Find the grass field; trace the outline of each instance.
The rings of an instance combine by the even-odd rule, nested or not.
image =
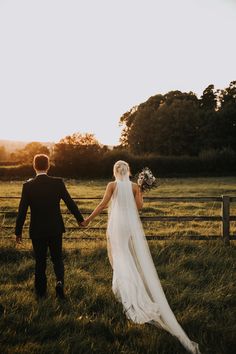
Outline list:
[[[54,278],[51,264],[48,261],[48,297],[43,301],[37,303],[33,291],[33,282],[34,264],[29,241],[25,240],[22,246],[15,247],[10,231],[8,240],[0,240],[0,353],[9,354],[52,354],[108,353],[121,354],[181,354],[186,352],[175,338],[163,331],[148,325],[135,325],[128,321],[122,311],[121,305],[116,302],[111,290],[112,271],[108,261],[105,241],[80,241],[80,231],[74,233],[79,241],[65,242],[64,253],[66,273],[65,279],[68,302],[61,303],[55,299],[54,288]],[[236,346],[236,283],[236,249],[233,243],[228,248],[220,241],[178,241],[173,236],[173,240],[163,242],[149,241],[154,261],[167,298],[177,318],[191,339],[198,342],[203,354],[234,354]],[[158,189],[151,195],[176,196],[236,195],[236,178],[202,179],[164,180]],[[219,215],[219,205],[190,205],[173,203],[170,205],[145,203],[144,214],[181,215],[196,213],[196,215]],[[68,181],[67,185],[73,196],[101,196],[107,181]],[[176,225],[156,223],[156,234],[201,232],[207,235],[209,227],[213,227],[211,233],[219,228],[204,223],[200,225]],[[1,195],[11,196],[20,194],[22,182],[0,182]],[[15,210],[18,202],[11,199],[2,200],[1,210]],[[81,202],[81,210],[88,211],[94,206],[94,202]],[[14,222],[14,218],[3,219],[1,224]],[[105,214],[100,222],[105,224]],[[145,227],[148,232],[149,223]],[[1,236],[6,232],[2,229]]]
[[[174,179],[161,179],[159,188],[147,194],[147,196],[218,196],[225,195],[236,196],[236,177],[220,178],[196,178]],[[141,215],[146,216],[167,216],[190,215],[199,216],[203,215],[216,216],[221,215],[221,204],[217,202],[201,203],[182,203],[152,202],[145,201]],[[188,222],[158,222],[147,222],[143,224],[147,235],[170,235],[177,238],[181,236],[192,235],[221,235],[221,222],[201,222],[196,221]],[[106,185],[108,181],[104,180],[98,181],[81,181],[71,180],[66,182],[70,192],[73,197],[102,197]],[[0,194],[8,197],[15,196],[20,196],[22,186],[22,182],[0,182]],[[0,207],[2,211],[6,210],[16,212],[19,201],[14,199],[7,199],[0,199]],[[83,212],[90,212],[95,207],[99,200],[79,200],[78,204]],[[14,225],[15,219],[14,213],[9,216],[2,214],[0,217],[0,225]],[[101,226],[106,227],[107,215],[102,215],[90,226]],[[68,233],[64,237],[70,236],[77,237],[84,236],[84,231],[78,230]],[[73,217],[68,214],[65,218],[67,226],[76,226]],[[231,214],[236,216],[236,203],[231,203]],[[231,221],[231,233],[236,235],[236,223]],[[11,236],[13,230],[0,230],[0,233]],[[104,237],[104,231],[95,233],[100,237]],[[94,236],[93,232],[86,232],[86,236],[90,234]],[[27,237],[27,230],[24,235]],[[63,210],[66,211],[64,207],[62,205]]]

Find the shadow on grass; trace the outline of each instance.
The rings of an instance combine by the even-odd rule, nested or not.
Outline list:
[[[0,247],[0,266],[1,264],[12,263],[20,262],[24,259],[30,259],[33,257],[32,252],[31,250],[21,250],[17,249],[14,247]]]

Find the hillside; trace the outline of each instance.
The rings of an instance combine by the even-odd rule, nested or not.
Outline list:
[[[11,153],[19,149],[23,149],[29,142],[30,141],[22,141],[6,140],[2,139],[1,141],[0,139],[0,146],[4,146],[6,150],[7,153]],[[50,149],[54,144],[53,142],[41,142],[42,144],[46,146]]]

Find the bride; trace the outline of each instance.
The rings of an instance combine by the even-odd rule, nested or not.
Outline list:
[[[84,222],[84,226],[88,225],[108,204],[111,200],[108,215],[107,235],[108,255],[113,271],[112,289],[116,298],[122,303],[127,318],[138,324],[150,323],[167,331],[177,338],[190,353],[200,354],[198,344],[190,340],[176,319],[168,303],[164,293],[152,259],[139,216],[138,209],[141,209],[143,204],[143,197],[138,185],[129,181],[130,171],[128,163],[120,160],[116,162],[113,169],[115,181],[108,183],[103,199],[101,202]]]

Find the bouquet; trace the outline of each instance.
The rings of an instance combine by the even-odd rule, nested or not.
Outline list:
[[[150,169],[147,167],[146,167],[142,169],[142,170],[137,176],[137,183],[140,188],[141,191],[144,192],[148,191],[156,187],[157,187],[157,180],[154,176]]]

